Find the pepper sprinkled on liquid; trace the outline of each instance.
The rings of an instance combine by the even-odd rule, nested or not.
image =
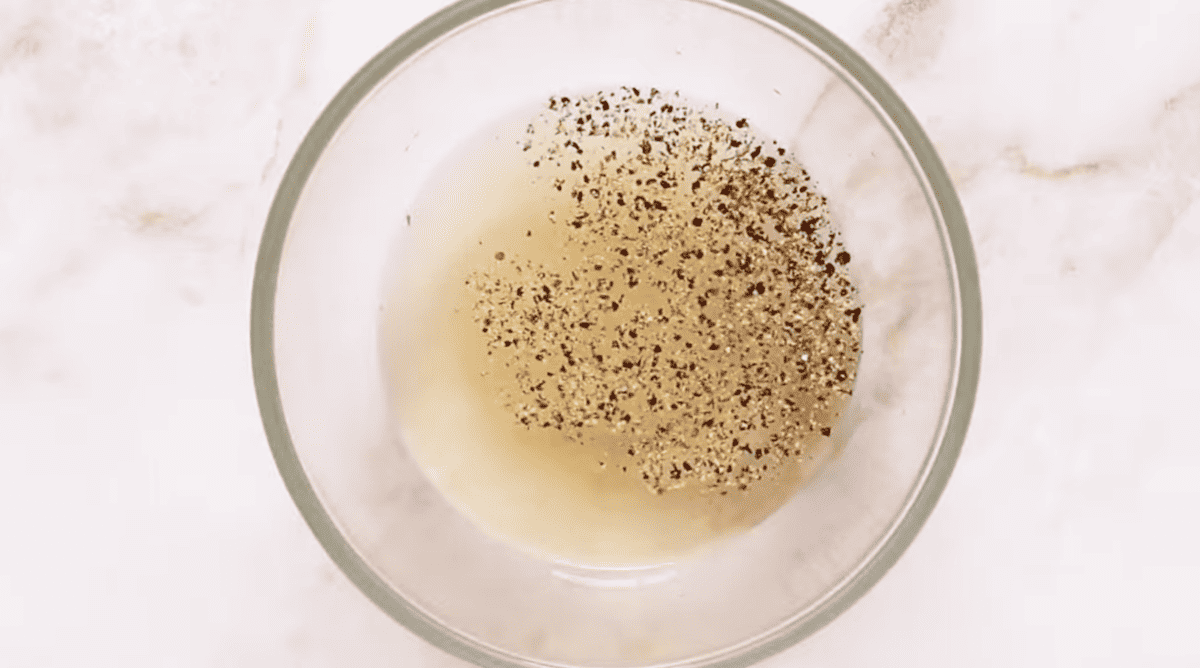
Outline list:
[[[860,352],[862,307],[847,269],[851,259],[829,223],[825,200],[785,149],[757,138],[745,118],[731,123],[654,89],[623,88],[582,97],[555,97],[528,128],[525,148],[535,169],[567,170],[550,185],[571,195],[567,209],[553,212],[543,224],[566,226],[566,249],[579,260],[570,269],[552,268],[497,250],[494,260],[505,269],[479,268],[466,281],[477,293],[473,317],[487,341],[491,361],[514,371],[519,390],[503,399],[517,422],[531,429],[555,429],[585,448],[595,433],[620,436],[626,473],[638,476],[655,494],[692,483],[722,494],[766,479],[789,458],[803,457],[807,441],[831,434],[833,406],[852,392]]]

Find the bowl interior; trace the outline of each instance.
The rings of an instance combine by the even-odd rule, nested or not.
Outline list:
[[[697,0],[547,0],[535,2],[467,2],[445,10],[397,40],[353,79],[318,121],[285,176],[260,251],[253,316],[255,369],[266,429],[288,487],[324,546],[348,575],[391,616],[439,646],[475,662],[502,665],[747,665],[819,628],[870,586],[893,563],[929,512],[953,465],[971,407],[978,359],[978,289],[969,242],[949,181],[912,116],[861,59],[807,18],[774,3]],[[788,148],[814,177],[841,231],[864,305],[862,358],[851,408],[834,435],[841,451],[816,478],[763,524],[699,557],[635,568],[582,568],[539,558],[487,536],[449,504],[416,465],[392,420],[379,323],[392,288],[389,262],[412,234],[409,214],[437,168],[483,129],[554,94],[615,88],[624,85],[656,86],[746,117],[765,136]]]

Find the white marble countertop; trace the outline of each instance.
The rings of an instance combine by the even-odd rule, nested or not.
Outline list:
[[[257,242],[281,172],[308,127],[338,87],[372,54],[446,0],[177,0],[5,0],[0,6],[0,496],[0,666],[463,666],[391,621],[352,586],[317,544],[286,492],[266,446],[252,385],[248,336],[249,295]],[[931,520],[899,563],[871,592],[831,625],[763,666],[1200,666],[1200,520],[1200,432],[1194,423],[1200,362],[1200,23],[1200,5],[1190,0],[791,0],[855,47],[893,83],[930,134],[959,186],[979,260],[984,304],[984,359],[976,409],[958,468]]]

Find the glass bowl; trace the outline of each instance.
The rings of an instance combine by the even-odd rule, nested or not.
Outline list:
[[[261,243],[253,289],[251,332],[255,381],[266,433],[286,486],[318,539],[341,569],[370,599],[407,628],[451,654],[485,666],[748,666],[811,635],[859,598],[894,564],[929,515],[955,464],[972,410],[980,359],[981,317],[978,278],[967,227],[949,177],[916,120],[884,80],[840,40],[797,11],[768,0],[467,0],[437,13],[401,36],[362,68],[335,97],[302,142],[279,187]],[[834,432],[838,452],[793,498],[757,526],[697,556],[640,567],[588,568],[538,556],[490,536],[440,494],[415,461],[394,423],[381,350],[381,321],[390,289],[389,262],[405,238],[412,208],[438,167],[484,128],[555,93],[608,89],[643,84],[718,103],[791,151],[814,178],[843,237],[863,304],[861,359],[852,402]]]

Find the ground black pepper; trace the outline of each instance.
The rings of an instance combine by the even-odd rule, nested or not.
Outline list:
[[[519,389],[506,400],[517,422],[530,428],[556,429],[585,448],[596,432],[621,436],[631,465],[622,467],[656,493],[694,483],[722,493],[761,482],[787,457],[803,457],[808,439],[831,435],[834,405],[852,393],[861,343],[861,307],[848,270],[850,260],[830,222],[824,198],[816,192],[806,171],[778,147],[777,157],[763,156],[765,145],[744,118],[730,124],[717,114],[651,88],[647,98],[635,87],[574,98],[554,97],[528,130],[525,150],[534,150],[533,168],[570,170],[551,184],[570,193],[571,210],[550,215],[545,225],[568,219],[567,243],[581,259],[569,272],[513,257],[507,262],[516,272],[478,268],[467,282],[478,294],[473,317],[487,338],[493,361],[515,371]]]

